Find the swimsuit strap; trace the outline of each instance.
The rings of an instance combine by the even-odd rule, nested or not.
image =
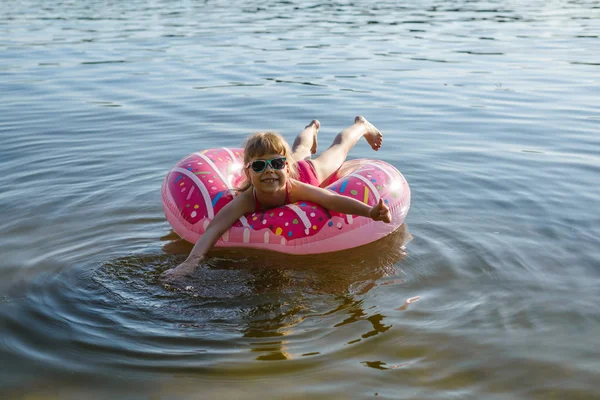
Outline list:
[[[262,210],[262,206],[260,202],[259,201],[256,196],[255,189],[256,188],[252,187],[252,192],[255,204],[255,212]]]
[[[291,202],[290,198],[289,185],[289,180],[287,180],[286,183],[286,203],[284,204],[290,204]]]

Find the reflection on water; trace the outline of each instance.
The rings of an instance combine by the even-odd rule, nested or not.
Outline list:
[[[175,286],[163,281],[160,274],[183,259],[192,246],[172,233],[162,238],[169,241],[162,248],[174,256],[132,256],[118,259],[105,264],[94,273],[94,281],[113,294],[115,299],[126,300],[130,307],[135,308],[153,304],[154,321],[175,322],[179,328],[192,329],[195,337],[231,340],[231,333],[238,332],[244,344],[255,356],[256,360],[273,361],[320,354],[316,349],[309,351],[302,345],[294,344],[298,349],[290,349],[287,337],[296,335],[300,329],[305,336],[313,329],[324,330],[323,320],[334,321],[345,315],[342,320],[331,324],[331,329],[361,321],[368,321],[372,327],[357,338],[347,340],[350,345],[390,328],[382,323],[384,316],[366,312],[362,307],[362,296],[379,285],[401,283],[397,278],[380,283],[382,278],[398,275],[395,266],[405,255],[404,245],[413,238],[403,224],[396,232],[374,243],[346,251],[321,255],[293,256],[256,250],[221,249],[212,251],[209,258],[182,284]]]
[[[400,261],[405,254],[405,246],[414,238],[408,230],[407,224],[403,224],[394,232],[381,239],[366,245],[348,249],[343,251],[322,254],[300,255],[292,255],[249,248],[238,249],[226,248],[213,248],[208,255],[215,258],[243,259],[247,268],[270,268],[275,267],[298,268],[324,268],[330,270],[334,270],[355,265],[357,266],[366,264],[380,266],[393,264]],[[187,256],[193,247],[191,243],[179,238],[177,234],[172,230],[160,239],[168,243],[163,244],[163,250],[170,254],[179,254]]]
[[[365,295],[378,287],[394,287],[403,284],[395,267],[405,255],[404,245],[412,238],[404,224],[401,229],[381,240],[361,248],[320,257],[315,255],[292,257],[275,254],[265,257],[262,251],[252,252],[229,250],[215,251],[182,288],[165,284],[160,274],[182,260],[185,254],[137,254],[118,258],[86,271],[74,270],[40,276],[34,280],[12,288],[0,313],[5,324],[3,358],[14,361],[10,375],[17,386],[23,379],[25,370],[43,376],[42,385],[48,379],[62,381],[75,372],[82,384],[97,385],[102,378],[127,371],[131,376],[164,372],[181,373],[225,374],[229,376],[269,374],[273,367],[260,368],[247,363],[249,359],[259,361],[279,361],[333,355],[345,346],[353,345],[389,330],[391,326],[383,312],[365,308]],[[165,248],[177,253],[191,246],[169,236]]]

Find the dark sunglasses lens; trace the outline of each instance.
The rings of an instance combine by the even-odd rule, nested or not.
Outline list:
[[[266,167],[266,161],[262,160],[257,160],[252,162],[251,167],[255,172],[259,172],[263,171]]]
[[[279,170],[283,169],[285,166],[285,162],[286,162],[284,158],[277,158],[279,159],[275,159],[271,160],[271,164],[274,169]]]

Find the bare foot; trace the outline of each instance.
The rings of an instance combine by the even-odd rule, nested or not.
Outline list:
[[[382,146],[383,136],[381,132],[365,118],[361,116],[356,116],[354,120],[356,124],[360,123],[365,125],[366,131],[367,132],[363,135],[373,150],[377,151]]]
[[[313,138],[313,142],[310,150],[311,154],[315,154],[317,150],[318,143],[317,138],[317,134],[320,127],[320,123],[318,120],[314,119],[304,128],[307,129],[312,127],[314,132]]]

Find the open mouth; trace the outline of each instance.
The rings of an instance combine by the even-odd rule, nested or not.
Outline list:
[[[275,178],[269,178],[265,179],[262,179],[261,182],[268,183],[273,183],[278,182],[279,179]]]

